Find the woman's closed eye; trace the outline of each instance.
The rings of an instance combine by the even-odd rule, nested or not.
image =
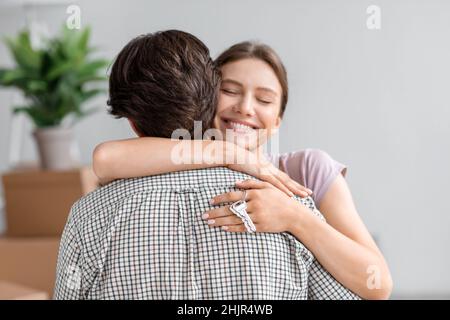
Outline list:
[[[227,89],[223,88],[221,89],[222,91],[223,92],[228,95],[235,95],[239,94],[239,91],[235,90]]]
[[[272,101],[268,99],[258,98],[257,97],[257,101],[262,104],[264,105],[268,105],[272,103]]]

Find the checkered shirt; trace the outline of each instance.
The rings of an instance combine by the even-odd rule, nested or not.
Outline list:
[[[54,297],[56,299],[277,299],[358,299],[360,298],[337,282],[318,262],[310,251],[290,233],[230,233],[217,228],[209,228],[200,216],[206,211],[212,209],[209,200],[219,194],[235,190],[235,181],[256,178],[224,168],[214,168],[177,172],[148,177],[118,180],[87,195],[73,205],[61,240]],[[322,218],[311,198],[297,199]]]

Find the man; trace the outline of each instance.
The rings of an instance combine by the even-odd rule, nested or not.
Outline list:
[[[149,177],[119,180],[89,194],[73,205],[60,245],[55,292],[55,299],[315,299],[358,299],[355,295],[342,286],[326,272],[303,245],[288,233],[228,233],[217,228],[211,229],[202,221],[201,214],[211,208],[209,200],[216,195],[234,190],[234,182],[252,177],[223,168],[215,168],[178,172]],[[125,46],[115,61],[110,78],[110,99],[111,113],[118,117],[127,117],[138,136],[171,137],[173,130],[184,128],[193,133],[195,120],[202,120],[203,129],[210,128],[215,112],[220,78],[211,61],[207,47],[192,35],[179,31],[172,30],[138,37]],[[315,212],[314,202],[308,198],[299,200]]]

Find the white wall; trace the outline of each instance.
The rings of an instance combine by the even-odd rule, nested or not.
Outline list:
[[[82,23],[93,26],[93,41],[102,49],[101,53],[112,58],[127,41],[138,34],[171,28],[181,29],[195,34],[209,46],[214,56],[233,43],[248,39],[259,39],[271,45],[279,52],[288,69],[290,84],[290,100],[281,134],[281,151],[289,151],[309,147],[325,149],[336,159],[349,165],[348,179],[359,211],[371,232],[376,235],[391,267],[395,284],[394,297],[450,297],[450,267],[449,246],[450,206],[447,195],[450,189],[450,142],[450,78],[450,2],[444,0],[372,1],[359,0],[283,1],[121,1],[78,1],[82,15]],[[77,128],[77,135],[85,163],[89,163],[92,150],[98,142],[108,139],[127,137],[131,134],[125,122],[112,119],[104,112],[83,121]],[[0,90],[0,170],[7,170],[7,154],[11,120],[10,109],[13,94],[11,90]],[[3,36],[15,33],[23,21],[21,10],[5,7],[0,14],[0,29]],[[366,29],[366,8],[371,4],[379,5],[382,11],[382,30],[375,31]],[[66,18],[65,7],[54,7],[39,12],[55,30]],[[27,139],[22,157],[34,160],[35,152],[31,139]],[[0,45],[0,66],[11,62],[4,45]],[[103,106],[106,96],[95,101]]]

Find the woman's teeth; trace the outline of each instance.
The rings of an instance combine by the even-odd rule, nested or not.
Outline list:
[[[237,131],[242,131],[249,132],[255,130],[252,127],[239,123],[234,122],[230,121],[228,122],[231,128]]]

